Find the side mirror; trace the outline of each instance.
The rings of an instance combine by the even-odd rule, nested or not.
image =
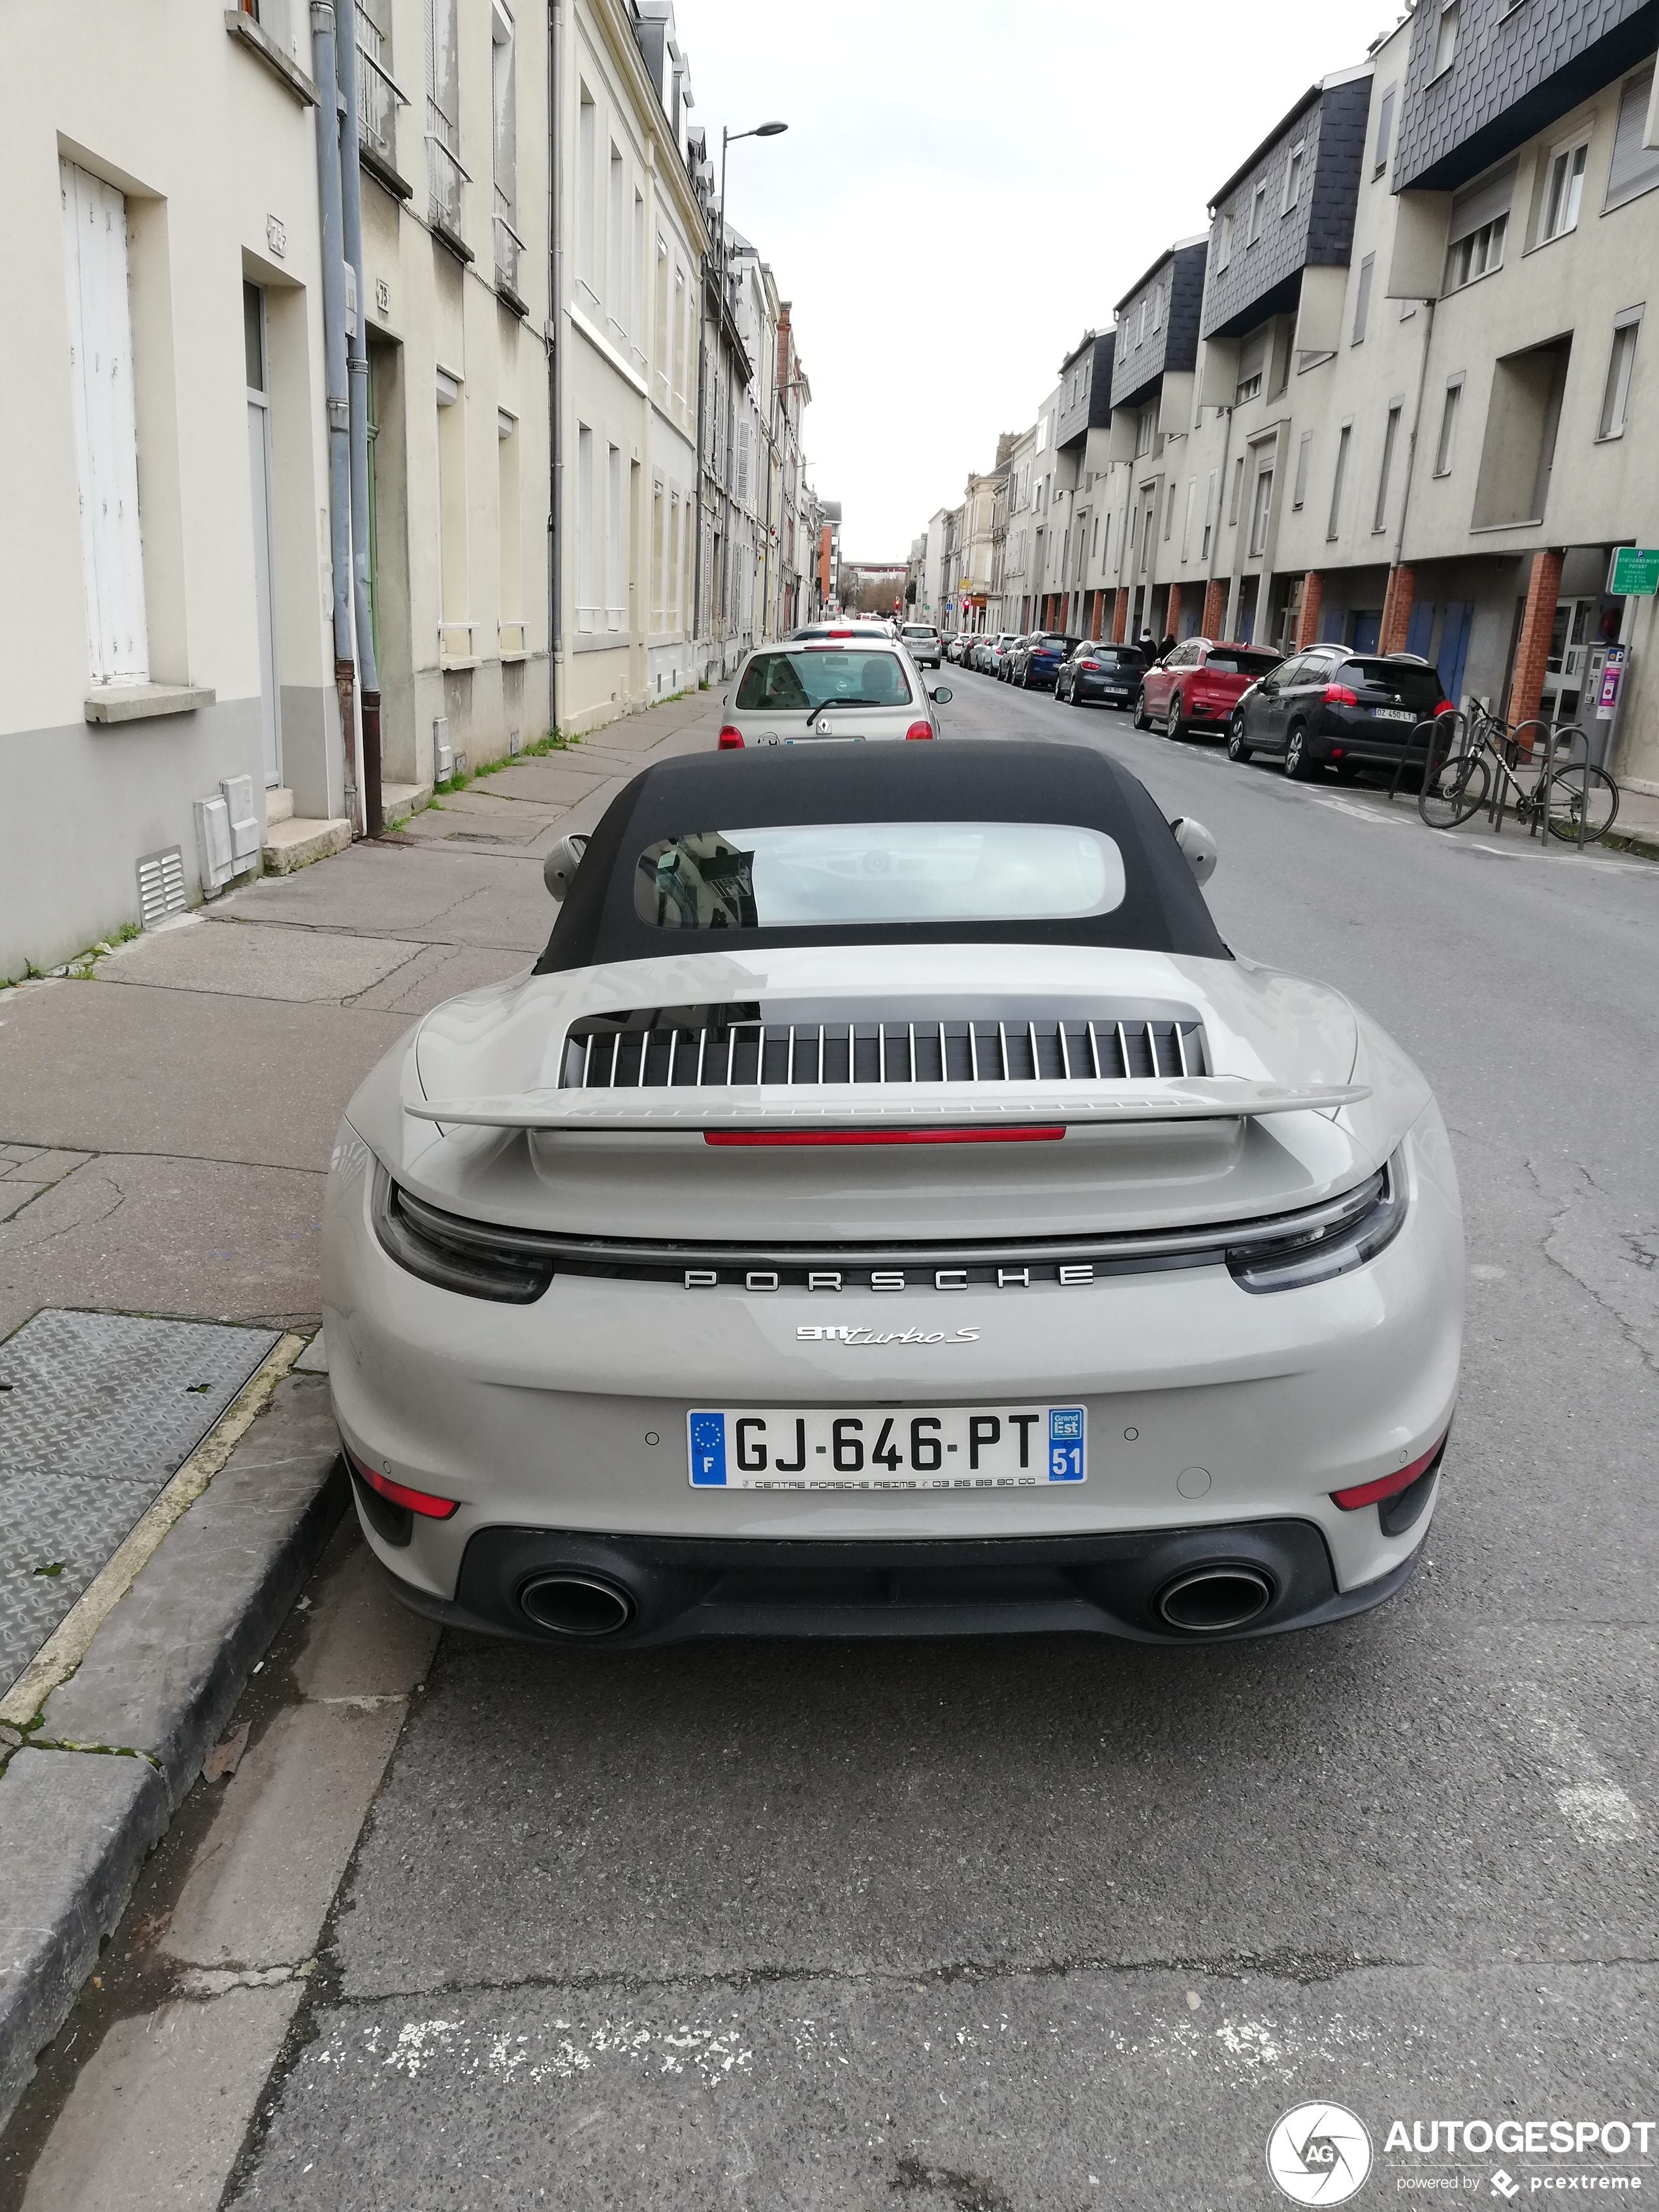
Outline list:
[[[544,879],[550,895],[556,901],[563,902],[590,840],[585,833],[570,833],[560,838],[548,854],[544,865]]]
[[[1215,871],[1218,857],[1215,841],[1201,823],[1189,817],[1179,817],[1170,824],[1178,847],[1187,860],[1196,880],[1200,885],[1207,882]]]
[[[933,702],[938,704],[946,704],[950,702],[953,696],[950,687],[940,686],[933,690],[929,695]]]
[[[1260,690],[1263,696],[1277,696],[1279,687],[1277,682],[1271,678],[1265,678],[1261,682]]]

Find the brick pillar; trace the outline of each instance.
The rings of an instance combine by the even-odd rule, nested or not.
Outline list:
[[[1414,568],[1404,563],[1391,570],[1387,588],[1378,648],[1383,654],[1405,651],[1414,594]]]
[[[1119,587],[1116,592],[1111,633],[1112,641],[1121,642],[1125,640],[1127,624],[1130,593],[1127,587]]]
[[[1173,582],[1169,588],[1165,617],[1165,635],[1179,637],[1179,622],[1182,600],[1181,585]]]
[[[1562,568],[1562,551],[1553,549],[1538,551],[1534,556],[1510,696],[1508,719],[1517,726],[1538,715]]]
[[[1222,637],[1226,594],[1225,580],[1213,579],[1208,583],[1206,592],[1200,628],[1202,635],[1215,641]]]
[[[1322,572],[1309,571],[1304,577],[1299,617],[1293,650],[1300,652],[1316,641],[1322,602]]]

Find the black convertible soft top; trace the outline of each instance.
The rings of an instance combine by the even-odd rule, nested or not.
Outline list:
[[[1118,947],[1222,959],[1231,957],[1170,826],[1141,783],[1109,758],[1086,747],[1024,739],[917,744],[815,744],[685,756],[646,769],[616,796],[594,831],[535,973],[703,950],[739,950],[726,932],[678,929],[669,939],[637,915],[633,883],[641,853],[654,842],[722,827],[902,821],[1002,821],[1070,824],[1101,830],[1116,841],[1124,859],[1127,895],[1114,911],[1079,921],[908,922],[744,929],[740,949],[787,945],[945,942],[1053,943]]]

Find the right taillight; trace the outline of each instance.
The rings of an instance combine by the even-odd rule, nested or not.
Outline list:
[[[1443,698],[1434,710],[1432,719],[1437,719],[1442,715],[1449,714],[1455,714],[1456,708],[1449,700]]]
[[[1357,694],[1351,689],[1343,685],[1332,684],[1325,687],[1323,696],[1327,704],[1356,707],[1359,704]]]
[[[733,726],[727,724],[722,726],[718,735],[717,750],[743,749],[744,742],[742,733]]]
[[[905,734],[906,739],[931,739],[934,735],[931,724],[925,720],[916,720],[907,728]]]

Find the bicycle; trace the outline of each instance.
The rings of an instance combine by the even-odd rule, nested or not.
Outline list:
[[[1555,732],[1538,720],[1513,726],[1478,707],[1469,720],[1463,745],[1437,760],[1431,745],[1419,795],[1419,811],[1428,827],[1453,829],[1488,806],[1496,829],[1507,810],[1534,836],[1543,830],[1562,841],[1580,845],[1600,840],[1610,830],[1619,811],[1620,789],[1612,777],[1588,760],[1588,739],[1577,727]],[[1533,763],[1535,750],[1526,732],[1542,731],[1541,759],[1529,785],[1516,770]],[[1575,739],[1583,743],[1586,757],[1556,765],[1558,750],[1564,740],[1570,754]],[[1443,714],[1434,726],[1454,725],[1456,718]]]

